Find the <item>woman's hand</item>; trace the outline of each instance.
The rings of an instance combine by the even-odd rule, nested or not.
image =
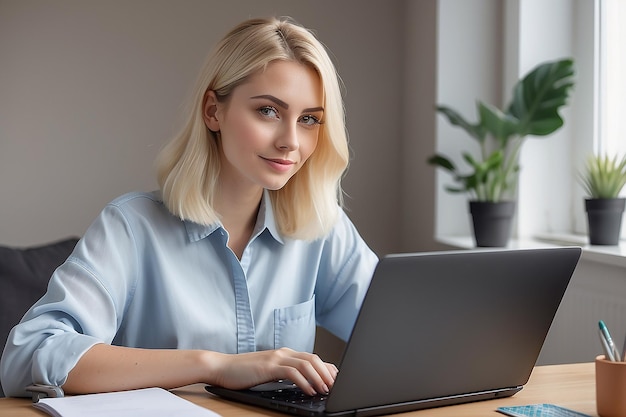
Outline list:
[[[306,393],[313,396],[318,393],[327,394],[334,383],[338,371],[335,365],[324,362],[315,354],[300,352],[287,348],[280,349],[239,354],[225,354],[210,352],[207,365],[210,370],[210,384],[232,389],[245,389],[259,384],[282,379],[287,379],[292,381]]]

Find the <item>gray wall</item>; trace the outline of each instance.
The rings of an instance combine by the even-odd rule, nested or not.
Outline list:
[[[365,8],[361,0],[303,2],[283,1],[130,0],[90,1],[0,0],[0,220],[0,244],[23,246],[46,242],[70,235],[81,235],[104,205],[118,195],[133,190],[150,190],[157,187],[152,163],[159,149],[179,127],[182,105],[205,58],[215,42],[233,25],[250,16],[290,15],[307,27],[313,28],[332,53],[346,88],[345,97],[353,160],[344,184],[349,214],[365,238],[379,254],[397,251],[423,250],[433,247],[433,170],[425,165],[423,153],[434,150],[435,50],[436,1],[369,0]]]

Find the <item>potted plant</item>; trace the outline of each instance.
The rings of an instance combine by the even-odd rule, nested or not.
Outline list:
[[[445,187],[447,191],[455,193],[464,192],[470,195],[470,211],[473,221],[474,235],[477,246],[506,246],[510,238],[512,220],[515,210],[515,194],[518,173],[520,169],[518,159],[520,150],[527,136],[546,136],[558,130],[564,123],[558,112],[566,103],[574,83],[574,63],[572,59],[567,58],[539,64],[515,84],[511,103],[503,110],[481,101],[477,101],[478,120],[475,124],[468,121],[456,111],[446,106],[438,106],[435,110],[445,116],[450,123],[463,129],[470,137],[478,142],[479,152],[477,156],[466,150],[460,154],[469,168],[469,172],[464,172],[443,154],[436,154],[429,158],[428,162],[449,172],[457,185]]]
[[[589,198],[585,199],[585,207],[587,215],[589,239],[591,245],[618,245],[622,220],[626,199],[618,197],[626,182],[626,156],[619,158],[615,155],[612,159],[607,155],[593,155],[588,159],[585,171],[580,176],[580,181]]]

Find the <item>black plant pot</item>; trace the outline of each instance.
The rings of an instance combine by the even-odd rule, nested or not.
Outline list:
[[[516,203],[512,201],[493,202],[473,201],[469,201],[469,209],[472,216],[474,234],[476,246],[481,247],[506,247],[510,239],[514,214],[515,213]]]
[[[626,203],[626,199],[622,198],[610,198],[608,199],[585,199],[585,206],[587,214],[588,224],[589,243],[593,245],[618,245],[621,229],[622,218]]]

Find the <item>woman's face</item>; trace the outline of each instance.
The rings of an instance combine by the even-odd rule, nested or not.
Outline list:
[[[292,61],[274,61],[268,65],[264,72],[250,76],[246,82],[236,87],[225,103],[217,103],[213,92],[208,92],[205,108],[205,120],[210,130],[220,131],[222,148],[220,181],[225,185],[236,188],[252,186],[274,190],[282,188],[293,175],[300,169],[316,148],[323,111],[322,90],[320,78],[312,68]]]

